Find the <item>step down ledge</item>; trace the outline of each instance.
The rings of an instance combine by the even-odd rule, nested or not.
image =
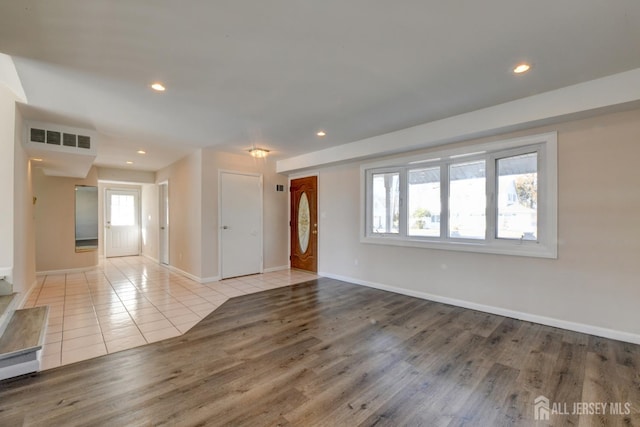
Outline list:
[[[0,380],[39,371],[42,349],[46,332],[48,313],[48,306],[44,306],[15,311],[4,333],[0,339]]]
[[[4,333],[10,320],[13,314],[17,308],[19,300],[18,295],[15,293],[8,295],[0,295],[0,338]]]

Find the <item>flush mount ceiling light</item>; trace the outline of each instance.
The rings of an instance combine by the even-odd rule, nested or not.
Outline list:
[[[257,158],[265,158],[269,152],[269,150],[261,148],[253,148],[247,151],[254,157]]]
[[[128,165],[132,165],[134,163],[131,161],[126,161],[127,166]]]
[[[156,83],[151,84],[151,88],[156,91],[161,92],[165,91],[166,89],[164,85],[158,82],[154,82]]]
[[[326,136],[326,132],[322,130],[318,131],[316,134],[317,136],[322,137]]]
[[[513,73],[517,74],[521,74],[526,72],[530,70],[531,66],[530,64],[524,63],[520,63],[522,64],[518,64],[513,70]]]
[[[147,153],[145,152],[147,151],[142,150],[138,150],[137,153],[142,155]]]

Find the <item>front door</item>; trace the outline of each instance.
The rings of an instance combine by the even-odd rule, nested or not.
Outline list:
[[[317,218],[317,176],[313,176],[291,180],[291,268],[301,269],[313,272],[317,272],[317,239],[318,235]]]
[[[105,257],[112,257],[139,255],[140,247],[139,206],[139,194],[137,190],[123,190],[107,189],[105,195]]]
[[[262,177],[258,175],[236,173],[220,172],[220,253],[221,275],[223,279],[233,277],[261,273],[263,249],[262,240]]]

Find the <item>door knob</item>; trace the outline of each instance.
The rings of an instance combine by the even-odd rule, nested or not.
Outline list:
[[[221,227],[223,228],[221,229],[226,229],[224,230],[231,228],[229,226],[225,225]]]

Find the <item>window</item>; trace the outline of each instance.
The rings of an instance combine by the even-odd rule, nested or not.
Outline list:
[[[449,165],[449,238],[457,238],[484,239],[486,231],[486,191],[485,160],[466,163],[454,163]]]
[[[441,232],[440,227],[441,197],[440,184],[440,167],[435,167],[409,170],[408,175],[408,194],[409,198],[408,213],[408,234],[411,236],[422,236],[439,237]]]
[[[135,196],[131,195],[115,195],[111,195],[111,225],[116,226],[131,226],[136,225],[135,212]]]
[[[554,132],[511,140],[493,142],[462,148],[434,151],[428,154],[362,165],[363,223],[361,241],[371,243],[552,258],[557,258],[557,137]]]
[[[497,160],[498,187],[497,206],[498,217],[497,238],[514,239],[537,240],[537,152],[527,154],[502,158]]]
[[[373,222],[372,233],[393,233],[397,234],[399,231],[399,183],[400,173],[382,173],[374,173],[372,177],[372,182],[373,190],[372,194],[373,200]]]

